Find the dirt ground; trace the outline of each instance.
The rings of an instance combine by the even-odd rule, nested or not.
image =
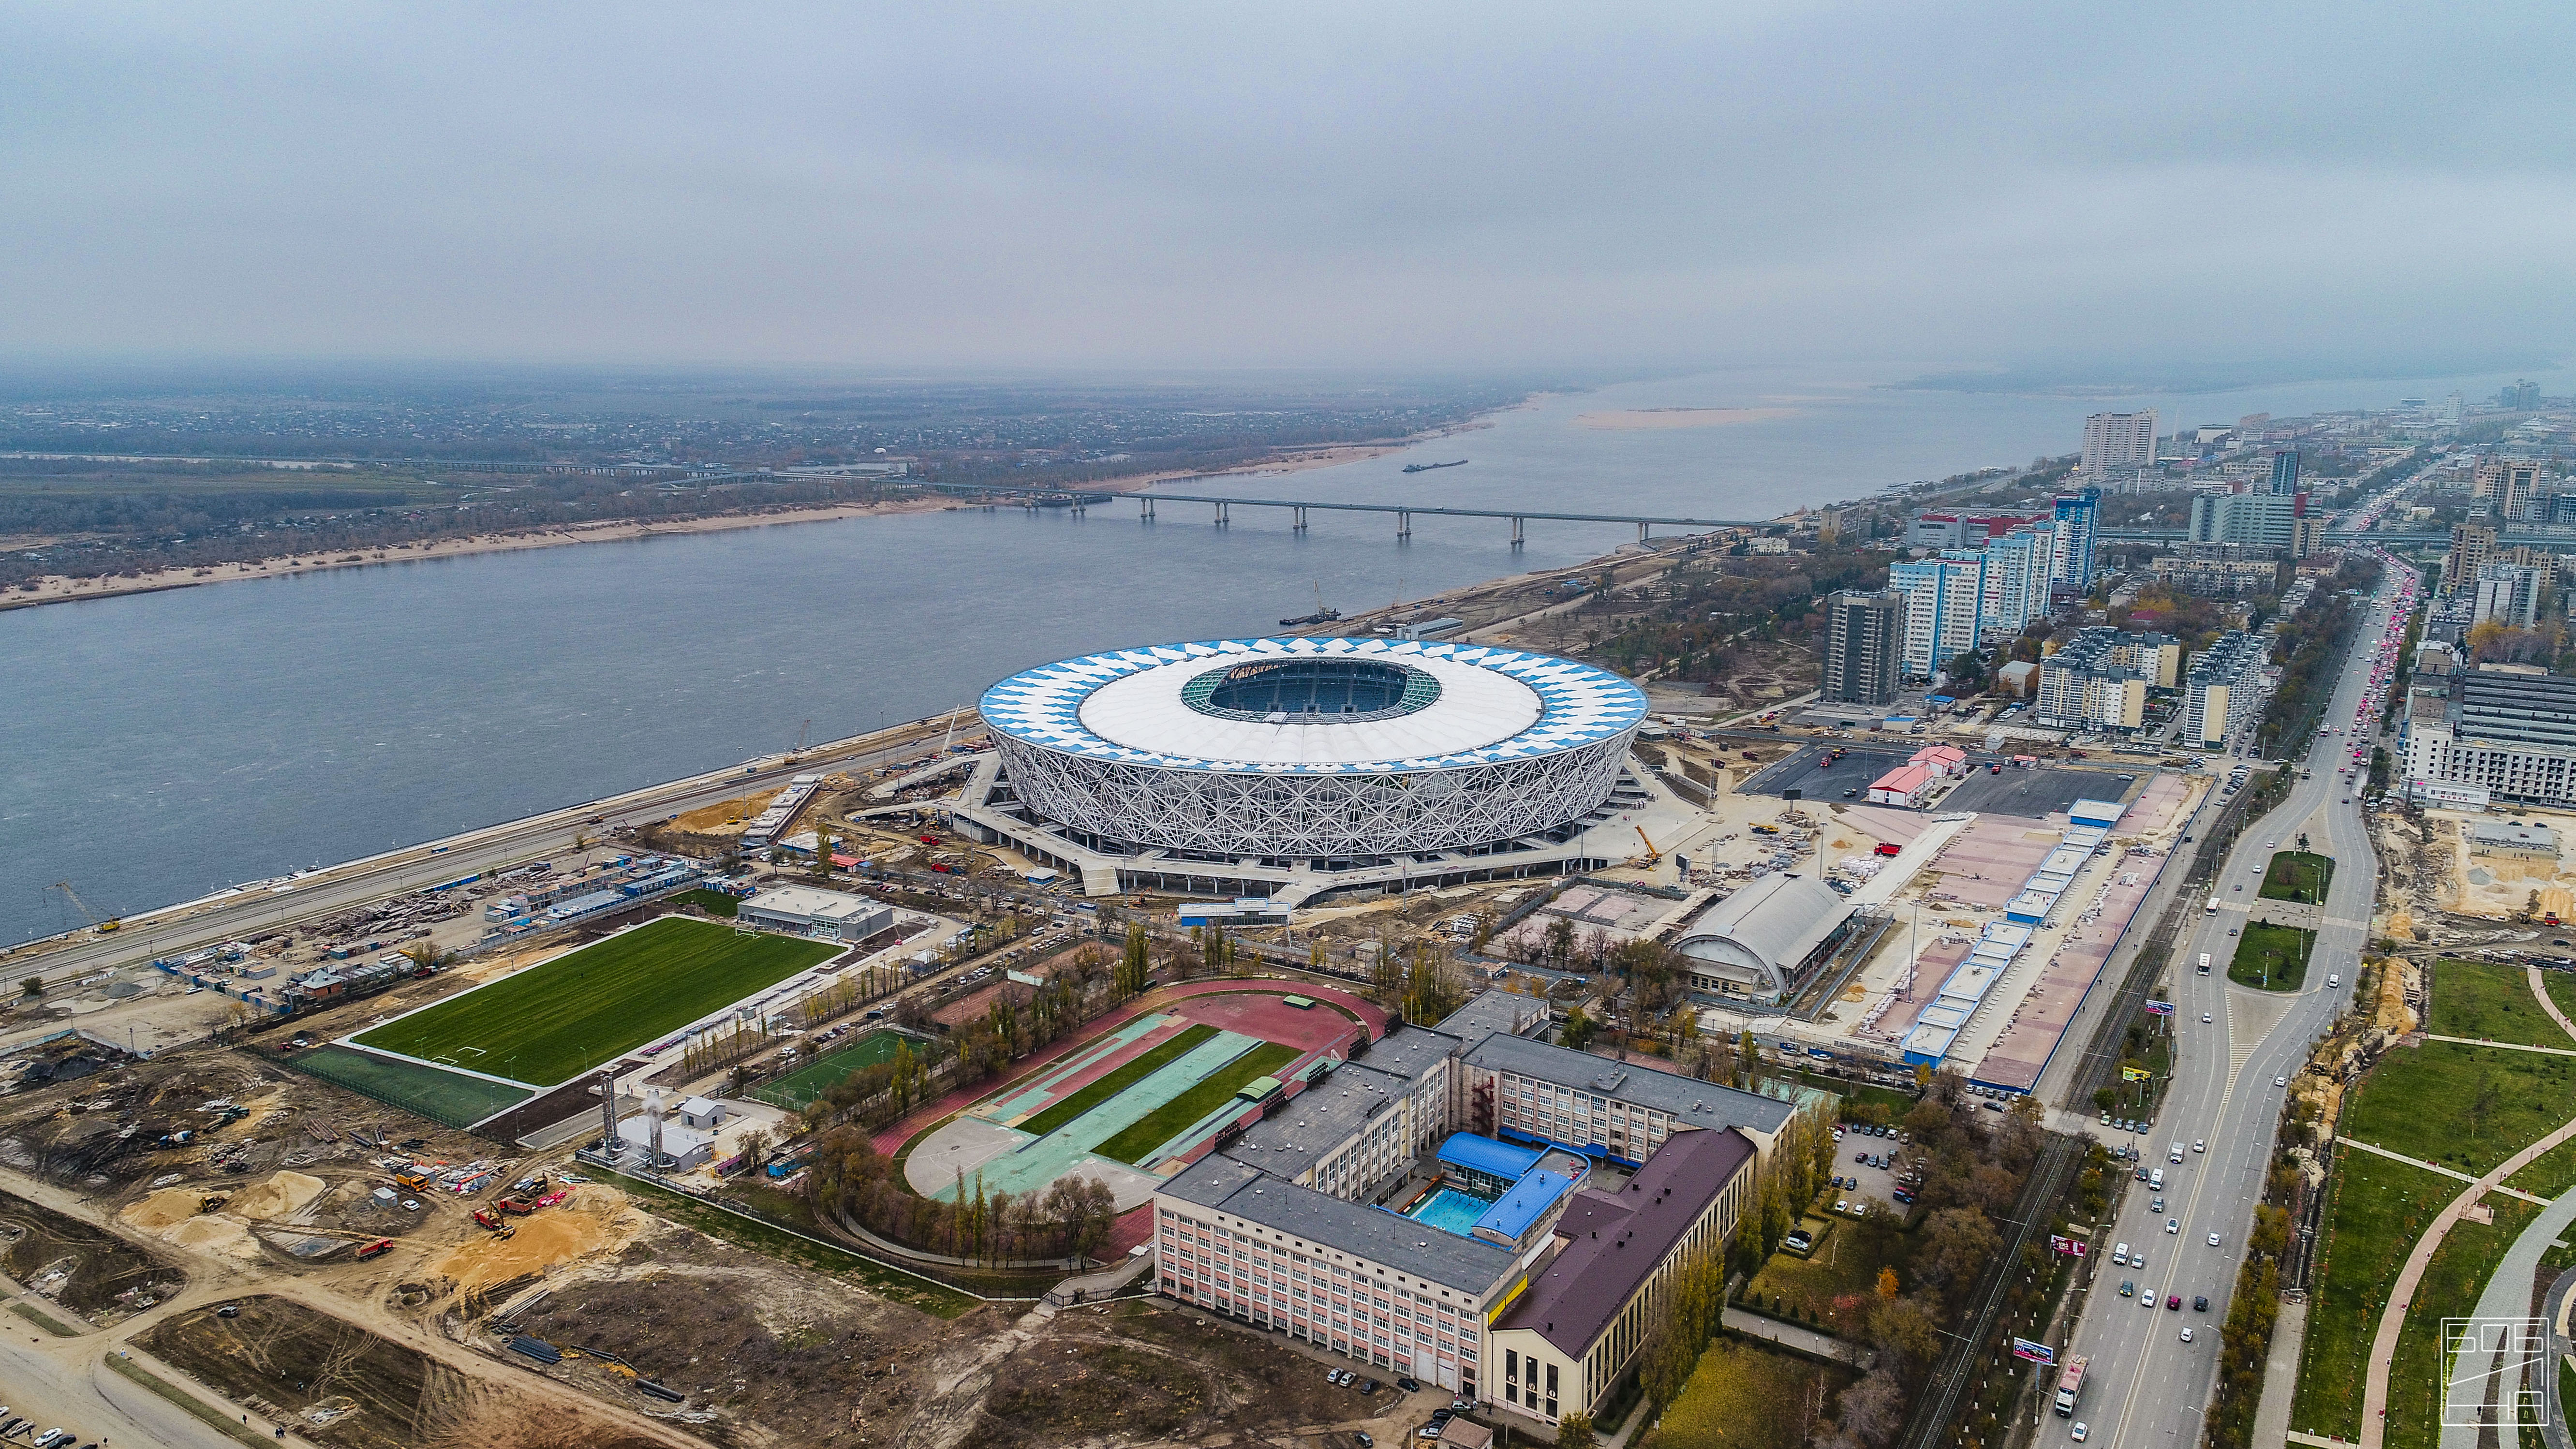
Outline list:
[[[356,1325],[277,1297],[253,1296],[232,1301],[239,1316],[224,1318],[211,1306],[176,1314],[153,1326],[140,1340],[150,1352],[260,1412],[299,1419],[298,1434],[334,1449],[406,1449],[426,1445],[491,1445],[514,1449],[579,1444],[633,1449],[644,1441],[542,1409],[495,1382],[477,1379]]]
[[[180,1291],[189,1275],[177,1263],[105,1231],[10,1194],[0,1193],[0,1233],[10,1240],[0,1256],[0,1272],[94,1324],[106,1327]]]

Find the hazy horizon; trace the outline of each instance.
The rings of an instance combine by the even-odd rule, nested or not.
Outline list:
[[[1889,4],[1566,11],[1338,6],[1267,15],[1124,6],[1113,13],[764,10],[750,18],[669,7],[393,10],[20,7],[0,70],[14,99],[0,154],[17,224],[0,247],[0,351],[22,367],[290,362],[1001,372],[1308,370],[1628,377],[1762,363],[1875,370],[1880,381],[1985,370],[2119,382],[2430,374],[2548,366],[2575,322],[2561,261],[2575,232],[2566,111],[2547,63],[2576,37],[2565,8],[2409,14],[2201,5],[2137,19],[2005,3],[1930,11]]]

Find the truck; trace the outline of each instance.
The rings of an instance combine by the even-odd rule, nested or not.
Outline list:
[[[2076,1405],[2089,1361],[2088,1357],[2078,1356],[2071,1360],[2062,1370],[2054,1398],[2054,1412],[2061,1417],[2070,1417]]]
[[[2212,953],[2199,953],[2196,974],[2205,976],[2210,974],[2212,966]]]
[[[390,1250],[393,1246],[393,1240],[389,1238],[378,1238],[358,1248],[354,1256],[361,1260],[369,1259],[380,1255]]]
[[[2214,895],[2209,898],[2204,914],[2215,916],[2220,908],[2220,900],[2218,896]]]

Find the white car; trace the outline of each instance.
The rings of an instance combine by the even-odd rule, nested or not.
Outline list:
[[[2077,1421],[2071,1426],[2070,1437],[2073,1442],[2083,1442],[2087,1439],[2089,1431],[2086,1423],[2082,1421]]]
[[[2177,1219],[2169,1219],[2165,1231],[2169,1234],[2178,1234],[2179,1226]]]
[[[2204,1024],[2210,1024],[2214,1021],[2211,1013],[2204,1012],[2201,1019]]]
[[[2205,1153],[2205,1140],[2195,1140],[2192,1147],[2193,1153]]]
[[[2189,1343],[2193,1341],[2193,1327],[2185,1326],[2180,1331],[2180,1342]]]
[[[2286,1087],[2286,1075],[2276,1075],[2275,1082],[2275,1087]]]
[[[1838,1199],[1834,1205],[1834,1211],[1839,1214],[1848,1214],[1850,1205],[1848,1201]]]
[[[2208,1245],[2212,1247],[2218,1247],[2221,1243],[2221,1239],[2220,1234],[2213,1232],[2208,1234],[2207,1241]]]

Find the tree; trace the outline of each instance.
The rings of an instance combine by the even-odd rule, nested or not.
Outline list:
[[[1876,1291],[1880,1298],[1892,1300],[1899,1296],[1900,1288],[1898,1276],[1892,1266],[1883,1266],[1876,1282]]]
[[[740,1140],[747,1171],[756,1173],[762,1165],[765,1154],[771,1143],[771,1135],[767,1129],[755,1128],[743,1134]]]
[[[1113,991],[1122,1000],[1142,993],[1146,989],[1150,970],[1150,939],[1143,923],[1130,923],[1124,943],[1119,967],[1113,978]]]
[[[1583,1050],[1596,1035],[1598,1028],[1579,1004],[1570,1009],[1560,1028],[1560,1039],[1563,1045],[1575,1050]]]
[[[1893,1372],[1883,1365],[1842,1390],[1837,1400],[1838,1425],[1846,1436],[1866,1446],[1882,1445],[1902,1424],[1903,1391]]]
[[[31,975],[22,979],[21,986],[22,993],[30,997],[41,996],[46,988],[46,983],[40,975]]]
[[[1555,1443],[1556,1449],[1595,1449],[1596,1437],[1590,1415],[1579,1412],[1566,1414],[1561,1420]]]

